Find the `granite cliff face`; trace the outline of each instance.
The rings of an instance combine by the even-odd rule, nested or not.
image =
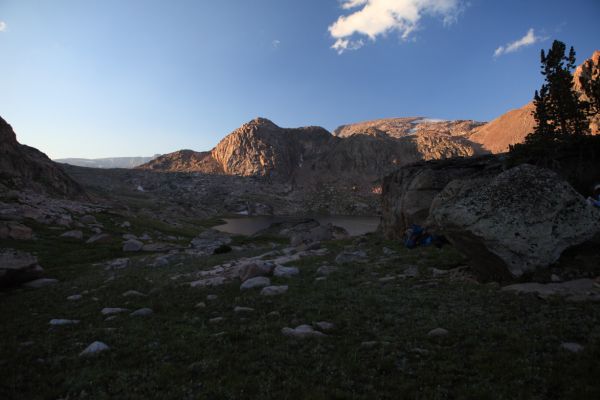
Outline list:
[[[53,162],[43,153],[34,148],[18,143],[15,133],[10,125],[0,117],[0,188],[24,190],[30,190],[55,196],[70,197],[83,195],[83,191],[79,185],[65,173],[59,165]]]

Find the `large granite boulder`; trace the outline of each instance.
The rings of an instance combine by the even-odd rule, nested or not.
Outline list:
[[[477,175],[492,176],[501,173],[501,164],[496,156],[484,156],[476,158],[461,158],[444,160],[420,162],[405,166],[384,178],[382,189],[382,215],[380,228],[385,236],[389,239],[401,240],[405,232],[412,224],[425,225],[428,217],[431,204],[436,195],[440,193],[450,181]]]
[[[564,250],[592,239],[600,230],[600,211],[587,204],[584,198],[554,172],[525,164],[506,171],[492,178],[478,177],[454,180],[434,199],[430,211],[430,224],[468,257],[474,269],[483,279],[502,280],[516,278],[556,262]]]
[[[0,287],[5,287],[33,280],[41,277],[43,270],[39,265],[36,257],[31,254],[12,249],[0,249]]]

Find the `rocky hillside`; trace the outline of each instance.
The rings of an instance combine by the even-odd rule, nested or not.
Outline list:
[[[476,129],[469,137],[470,140],[480,145],[483,149],[493,153],[499,153],[508,151],[509,145],[523,142],[525,138],[535,128],[535,121],[532,114],[535,108],[532,101],[521,108],[516,110],[512,110],[492,121]],[[574,72],[574,85],[575,89],[580,95],[580,99],[588,100],[582,90],[581,79],[588,80],[593,78],[597,79],[600,74],[600,51],[595,51],[592,57],[581,64]],[[600,134],[600,116],[595,116],[590,119],[590,128],[593,134]]]
[[[469,120],[460,120],[452,121],[432,119],[420,117],[406,117],[404,118],[392,118],[367,121],[340,126],[334,130],[334,135],[341,137],[349,137],[355,135],[371,135],[375,134],[388,136],[394,138],[401,138],[412,135],[426,134],[430,134],[454,136],[467,136],[485,123]]]
[[[18,143],[16,135],[11,126],[0,116],[0,189],[14,189],[23,190],[27,189],[52,195],[67,197],[83,195],[83,191],[79,185],[65,173],[59,165],[53,162],[43,153],[34,148]]]
[[[223,174],[223,168],[212,156],[212,152],[198,152],[191,150],[181,150],[176,152],[160,156],[149,162],[140,166],[139,169],[165,171],[175,172],[196,171],[213,174]]]
[[[185,172],[222,173],[228,175],[264,177],[273,180],[291,180],[298,183],[324,179],[337,180],[341,177],[351,177],[355,181],[374,181],[398,166],[424,159],[435,159],[474,155],[478,149],[463,137],[472,127],[481,124],[466,121],[448,122],[405,123],[408,119],[385,120],[387,125],[363,123],[347,126],[335,136],[321,127],[282,128],[265,118],[258,118],[245,124],[228,135],[210,152],[202,153],[186,150],[164,155],[138,168],[142,169],[173,172]],[[383,131],[387,126],[397,126],[395,131]],[[405,126],[402,134],[400,125]]]

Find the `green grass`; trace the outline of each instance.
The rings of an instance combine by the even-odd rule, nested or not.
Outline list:
[[[193,259],[183,257],[171,267],[152,268],[139,256],[127,270],[109,271],[90,265],[100,259],[120,256],[119,249],[110,244],[94,250],[49,236],[35,243],[49,275],[62,277],[59,285],[37,290],[13,290],[0,296],[0,371],[0,399],[148,399],[466,399],[600,399],[600,314],[597,303],[570,304],[560,300],[544,301],[532,296],[518,296],[498,291],[496,286],[444,279],[433,281],[427,270],[431,267],[446,269],[461,264],[463,258],[449,247],[443,250],[431,248],[409,251],[371,235],[364,248],[377,259],[385,245],[399,251],[400,259],[344,266],[325,281],[314,282],[316,269],[324,262],[332,264],[336,253],[353,240],[327,243],[330,255],[297,261],[301,276],[287,280],[273,278],[273,282],[290,285],[288,294],[264,299],[256,291],[240,293],[238,281],[215,288],[191,288],[169,278],[174,274],[196,271],[237,257],[261,254],[261,249]],[[319,321],[335,322],[337,328],[325,339],[299,341],[283,337],[280,328]],[[152,317],[135,319],[125,314],[107,323],[99,312],[103,307],[152,308],[156,313]],[[401,273],[405,265],[418,265],[423,274],[420,278],[380,283],[378,279],[387,275]],[[112,350],[95,358],[83,359],[77,355],[95,339],[107,343]],[[586,346],[585,351],[575,355],[559,349],[561,341],[576,341]],[[50,318],[81,319],[80,325],[49,328]],[[440,340],[429,339],[426,332],[438,326],[449,330],[450,335]],[[131,289],[150,294],[145,298],[123,298],[120,294]],[[235,305],[255,308],[254,313],[242,316],[233,314]],[[65,297],[88,290],[82,301],[70,302]],[[372,348],[361,347],[363,341],[389,342]],[[208,320],[219,315],[227,320],[211,325]],[[207,294],[218,294],[218,300],[206,301]],[[273,239],[257,238],[256,243],[268,243]],[[194,308],[202,300],[207,308]],[[116,279],[105,282],[113,273]],[[268,315],[277,310],[279,316]]]

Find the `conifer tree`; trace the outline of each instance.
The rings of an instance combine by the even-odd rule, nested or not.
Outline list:
[[[534,99],[535,106],[534,117],[537,124],[534,132],[527,137],[527,143],[541,143],[545,141],[566,141],[574,137],[589,133],[588,123],[584,112],[585,106],[580,100],[573,87],[573,76],[571,71],[575,68],[575,52],[572,46],[567,56],[565,53],[566,47],[564,43],[555,40],[547,54],[542,49],[541,54],[541,66],[545,81],[540,90],[536,92]]]

